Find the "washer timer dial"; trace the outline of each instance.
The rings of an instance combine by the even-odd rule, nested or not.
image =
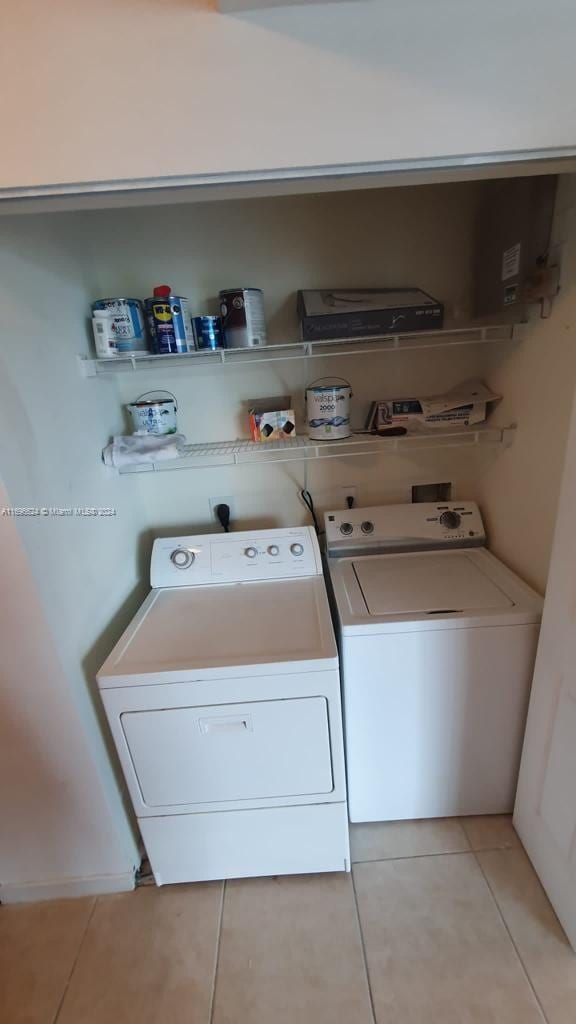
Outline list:
[[[439,519],[440,524],[446,528],[451,530],[459,527],[461,523],[461,516],[456,512],[449,510],[442,513]]]

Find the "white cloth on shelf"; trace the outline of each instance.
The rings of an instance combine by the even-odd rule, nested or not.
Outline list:
[[[138,463],[156,462],[179,458],[183,455],[187,437],[181,434],[159,435],[136,433],[128,436],[115,436],[110,444],[103,449],[102,456],[105,465],[115,467]]]

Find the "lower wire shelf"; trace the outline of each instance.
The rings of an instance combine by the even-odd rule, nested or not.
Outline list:
[[[305,436],[278,441],[258,443],[245,439],[189,445],[179,458],[162,461],[131,464],[118,467],[118,471],[123,474],[209,468],[217,466],[297,461],[320,459],[409,453],[410,451],[453,447],[474,447],[482,445],[499,445],[507,447],[512,443],[515,427],[482,426],[476,427],[460,427],[394,437],[380,437],[365,433],[356,433],[344,439],[327,441],[313,440]]]

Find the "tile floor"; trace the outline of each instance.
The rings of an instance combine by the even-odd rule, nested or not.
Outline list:
[[[0,908],[0,1024],[311,1024],[563,1024],[576,1023],[576,960],[507,817],[352,826],[353,874],[245,880],[163,888],[144,887],[131,894]]]

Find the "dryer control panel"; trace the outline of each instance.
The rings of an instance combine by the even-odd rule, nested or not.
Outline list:
[[[321,557],[315,532],[310,526],[223,534],[212,534],[159,538],[154,541],[151,563],[151,587],[159,588],[245,582],[251,580],[271,580],[322,575]]]
[[[473,547],[486,545],[486,535],[481,515],[477,505],[472,502],[453,501],[442,503],[420,503],[359,508],[326,512],[324,519],[328,552],[332,555],[347,555],[358,551],[369,552],[433,550],[448,547]]]

